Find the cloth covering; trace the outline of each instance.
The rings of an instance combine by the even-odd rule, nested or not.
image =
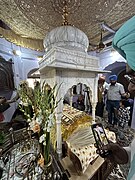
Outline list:
[[[74,132],[71,136],[66,142],[67,142],[68,146],[72,152],[73,153],[77,156],[80,161],[82,169],[82,173],[84,173],[87,169],[90,163],[99,156],[96,152],[97,148],[94,146],[95,142],[93,139],[94,138],[92,132],[91,133],[91,137],[89,132],[89,134],[87,134],[87,128],[90,133],[90,127],[88,127],[86,128],[78,129],[78,131]],[[115,133],[106,129],[105,128],[105,132],[106,134],[108,139],[113,142],[116,143],[116,137]],[[82,131],[84,130],[83,134],[85,135],[83,136],[79,137],[80,133],[80,129]],[[86,133],[87,135],[88,138],[87,139],[86,137]],[[88,145],[88,140],[89,138],[89,143]],[[77,142],[78,140],[78,144]]]
[[[63,140],[67,140],[68,136],[69,138],[73,132],[79,127],[87,127],[91,125],[92,123],[92,117],[84,112],[79,110],[72,107],[67,104],[65,104],[63,108],[63,113],[61,121],[62,125],[62,134]]]
[[[127,61],[127,62],[131,69],[133,69],[135,72],[135,16],[134,16],[125,23],[121,27],[116,33],[113,40],[113,45],[114,49],[116,49],[120,55],[121,54]]]

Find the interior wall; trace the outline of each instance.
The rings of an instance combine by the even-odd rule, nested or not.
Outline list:
[[[0,55],[6,60],[12,59],[13,64],[14,80],[15,87],[18,88],[19,83],[21,80],[25,80],[27,79],[27,75],[31,70],[39,67],[38,62],[38,57],[43,55],[45,53],[43,52],[35,51],[30,49],[19,47],[21,46],[16,46],[16,45],[10,42],[9,42],[3,38],[0,38]],[[11,107],[3,113],[5,118],[4,122],[6,122],[10,121],[15,110],[17,106],[17,103],[13,103],[9,106]],[[12,98],[15,96],[16,92],[14,91],[13,90],[11,97]],[[17,50],[19,53],[20,54],[16,54]],[[2,96],[2,93],[1,94]]]
[[[126,63],[126,60],[118,53],[116,52],[118,51],[116,51],[111,47],[109,48],[108,49],[103,51],[99,53],[97,53],[97,55],[100,59],[99,66],[101,70],[102,68],[102,70],[106,68],[107,66],[116,62],[122,62]]]
[[[126,63],[124,62],[115,62],[111,64],[109,64],[106,68],[105,66],[105,70],[108,70],[112,72],[107,74],[106,75],[106,81],[109,82],[109,76],[115,74],[118,76],[119,76],[119,75],[123,70],[126,74]],[[118,78],[118,82],[122,82],[121,79]]]
[[[19,47],[21,46],[17,46],[14,44],[9,42],[3,38],[0,38],[0,54],[4,59],[9,60],[11,58],[14,64],[13,65],[14,77],[15,85],[17,86],[21,80],[26,80],[28,72],[35,68],[37,68],[39,67],[38,62],[38,58],[39,56],[43,56],[44,52],[35,51],[30,49]],[[16,53],[13,53],[17,51],[21,54],[19,55],[15,54]]]
[[[126,91],[127,91],[127,87],[128,83],[126,79],[125,80],[124,76],[126,73],[126,60],[118,53],[111,47],[107,49],[106,50],[99,53],[97,53],[98,58],[99,56],[100,62],[99,60],[99,65],[102,70],[107,70],[111,71],[111,73],[107,73],[103,74],[106,76],[106,82],[110,83],[109,82],[109,76],[113,74],[116,74],[118,77],[118,82],[119,82],[124,85]]]

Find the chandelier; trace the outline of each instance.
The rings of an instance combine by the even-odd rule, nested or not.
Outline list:
[[[51,3],[52,1],[52,5],[55,11],[60,14],[62,15],[63,21],[62,25],[72,25],[68,22],[68,18],[69,14],[71,14],[75,12],[79,7],[80,5],[80,0],[52,0]]]

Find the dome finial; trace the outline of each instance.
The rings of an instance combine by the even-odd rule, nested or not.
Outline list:
[[[68,21],[68,16],[69,14],[67,5],[65,5],[63,9],[63,14],[62,15],[63,21],[62,25],[71,25]]]
[[[52,0],[52,5],[55,11],[62,15],[63,21],[62,25],[71,25],[68,21],[68,15],[73,13],[77,10],[80,5],[80,0]]]

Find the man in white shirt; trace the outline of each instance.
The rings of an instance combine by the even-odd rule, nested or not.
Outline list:
[[[117,125],[117,119],[115,115],[115,108],[118,109],[120,104],[120,99],[121,101],[122,96],[125,97],[127,96],[127,93],[125,93],[124,86],[121,84],[117,82],[117,76],[115,75],[111,75],[110,77],[109,75],[110,84],[108,85],[107,94],[107,99],[106,106],[108,113],[108,120],[109,124]]]

